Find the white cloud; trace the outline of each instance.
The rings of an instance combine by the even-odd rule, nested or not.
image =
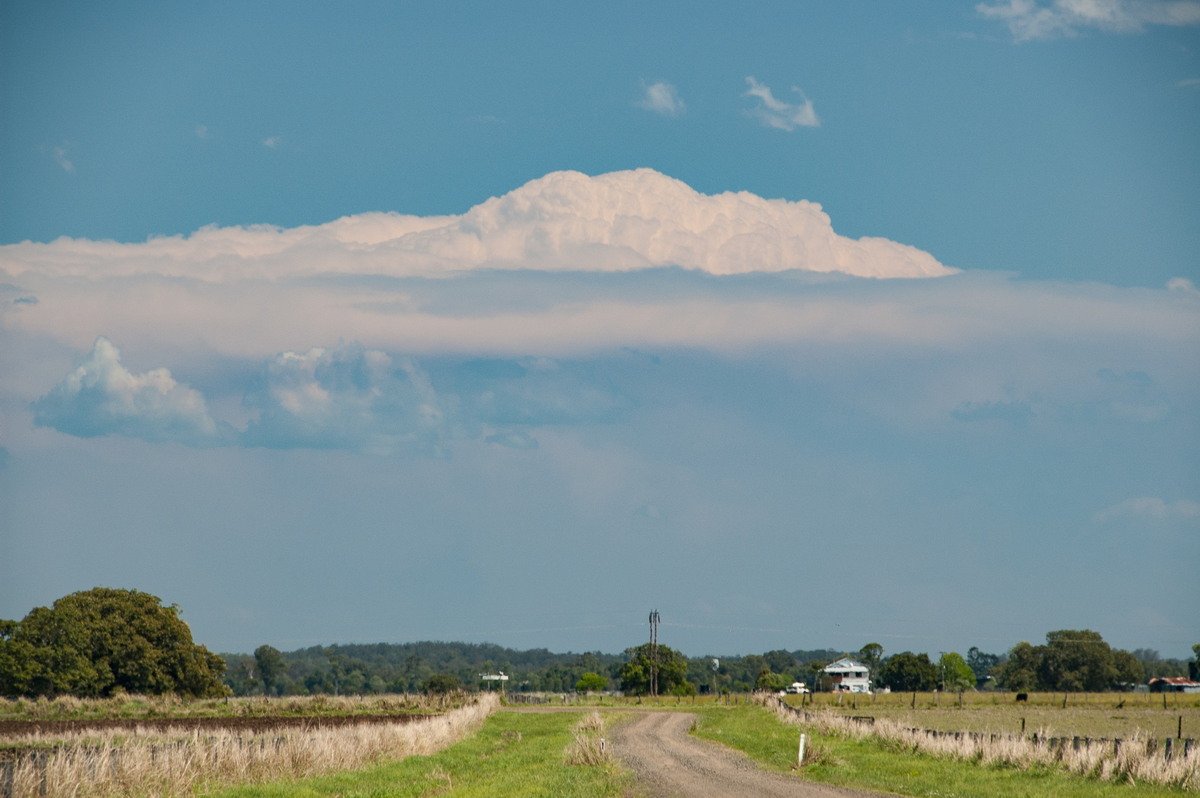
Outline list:
[[[1022,41],[1078,35],[1082,30],[1093,29],[1116,33],[1140,32],[1148,25],[1184,26],[1200,24],[1200,3],[1192,0],[1055,0],[1047,5],[1033,0],[1006,0],[1002,2],[976,4],[976,10],[982,16],[1004,22],[1016,40]]]
[[[551,173],[502,196],[485,201],[461,216],[421,217],[376,213],[343,218],[324,225],[283,230],[271,227],[205,228],[187,237],[157,238],[138,244],[63,239],[47,244],[26,243],[0,247],[0,267],[15,275],[31,271],[84,276],[149,274],[187,276],[208,281],[256,277],[271,279],[329,272],[435,276],[482,268],[558,271],[624,271],[667,265],[717,274],[774,272],[794,269],[881,278],[934,277],[955,273],[924,251],[882,238],[851,239],[837,235],[819,203],[762,198],[746,192],[705,195],[678,181],[647,168],[592,177],[569,171]]]
[[[119,351],[107,338],[101,337],[96,340],[89,356],[46,395],[34,404],[35,424],[82,437],[93,437],[114,434],[154,441],[177,440],[196,445],[220,443],[221,431],[210,416],[204,398],[196,391],[175,381],[167,369],[155,369],[140,375],[131,374],[121,363]]]
[[[662,80],[648,85],[643,83],[643,95],[638,103],[639,107],[667,116],[677,116],[685,111],[685,103],[680,97],[675,86]]]
[[[53,147],[51,153],[56,163],[67,173],[74,173],[76,169],[74,164],[68,156],[69,152],[73,145],[65,142],[64,144]]]
[[[196,136],[201,139],[208,139],[210,135],[208,127],[202,124],[196,127],[194,131]]]
[[[276,448],[320,448],[347,449],[386,454],[402,449],[434,451],[446,434],[445,415],[428,377],[409,359],[394,359],[386,353],[352,345],[331,350],[315,348],[303,353],[284,352],[268,362],[260,386],[247,396],[246,403],[260,414],[248,427],[242,439],[248,444]]]
[[[1160,520],[1188,520],[1200,518],[1200,503],[1187,500],[1168,502],[1158,497],[1139,497],[1126,500],[1096,513],[1094,517],[1096,521],[1102,523],[1121,518],[1136,518]]]
[[[796,127],[816,127],[821,124],[811,102],[798,87],[792,87],[793,91],[800,94],[802,102],[798,104],[786,103],[776,98],[769,87],[758,82],[753,76],[745,78],[750,87],[744,95],[757,98],[762,104],[748,112],[766,126],[792,132]]]
[[[268,148],[273,149],[277,148],[283,141],[282,137],[278,136],[270,136],[263,140],[262,144]]]
[[[1187,87],[1200,86],[1200,77],[1195,78],[1191,78],[1180,80],[1175,86],[1182,88]]]

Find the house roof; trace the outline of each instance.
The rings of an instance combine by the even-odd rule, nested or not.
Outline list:
[[[1191,686],[1200,687],[1200,682],[1195,681],[1184,677],[1157,677],[1149,680],[1148,684],[1159,683],[1164,683],[1176,686]]]
[[[823,670],[830,673],[850,670],[857,671],[868,671],[867,666],[849,657],[844,657],[826,666]]]

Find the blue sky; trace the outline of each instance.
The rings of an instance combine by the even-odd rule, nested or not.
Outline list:
[[[518,647],[619,650],[642,641],[649,609],[661,610],[664,640],[692,655],[817,647],[1000,651],[1058,628],[1094,628],[1116,645],[1184,657],[1200,634],[1191,606],[1200,551],[1197,345],[1200,341],[1200,4],[1090,0],[1039,2],[656,4],[33,3],[0,1],[0,563],[0,618],[100,584],[145,589],[181,606],[198,639],[217,650],[424,639],[485,640]]]

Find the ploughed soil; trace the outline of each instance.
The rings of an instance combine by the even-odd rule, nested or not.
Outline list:
[[[428,714],[392,714],[384,715],[276,716],[241,716],[180,718],[164,717],[117,719],[113,718],[45,721],[0,720],[0,738],[39,734],[49,737],[67,733],[132,730],[138,729],[156,731],[179,730],[206,732],[226,731],[254,735],[279,730],[307,730],[333,728],[369,724],[404,724],[435,717]],[[0,759],[6,758],[19,749],[13,748],[0,748]]]

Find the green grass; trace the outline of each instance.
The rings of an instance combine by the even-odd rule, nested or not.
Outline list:
[[[480,733],[434,756],[416,756],[363,770],[338,773],[297,782],[241,786],[205,794],[217,798],[396,798],[411,796],[451,795],[460,798],[557,796],[587,798],[619,795],[632,782],[612,768],[567,765],[563,756],[581,716],[577,713],[528,714],[500,711],[489,717]]]
[[[895,752],[878,743],[818,736],[809,739],[820,761],[805,766],[803,774],[806,779],[840,786],[885,791],[903,795],[972,798],[983,796],[1004,796],[1008,798],[1148,798],[1183,795],[1182,791],[1143,785],[1110,784],[1073,776],[1054,769],[1024,771],[1013,768],[977,765],[917,754]],[[696,708],[701,720],[697,735],[743,751],[768,769],[790,773],[796,761],[799,728],[784,725],[763,708],[745,706]]]

